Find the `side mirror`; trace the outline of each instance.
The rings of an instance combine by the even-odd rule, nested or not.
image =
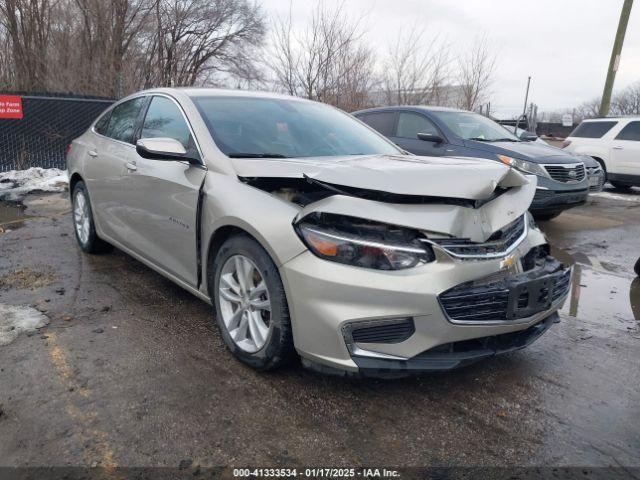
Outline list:
[[[417,133],[418,140],[419,139],[425,141],[436,143],[436,144],[444,142],[444,139],[440,136],[436,134],[428,133]]]
[[[144,158],[156,160],[177,161],[188,161],[193,164],[196,160],[186,157],[187,151],[180,141],[170,138],[143,138],[136,141],[136,150],[139,155]]]
[[[530,142],[535,141],[539,138],[538,137],[537,135],[530,132],[524,132],[520,135],[520,139],[524,141],[528,141]]]

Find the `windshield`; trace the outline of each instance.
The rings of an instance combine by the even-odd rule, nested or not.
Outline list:
[[[439,119],[458,136],[466,140],[472,140],[492,142],[493,141],[519,141],[519,139],[501,125],[479,114],[468,112],[433,111],[430,113]]]
[[[274,158],[385,154],[397,155],[402,152],[385,139],[345,113],[324,104],[273,98],[227,97],[195,97],[193,100],[201,114],[215,142],[222,152],[231,157],[245,158],[276,157]]]

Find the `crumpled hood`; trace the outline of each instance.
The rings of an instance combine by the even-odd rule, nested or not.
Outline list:
[[[468,147],[491,153],[504,155],[537,163],[575,163],[581,160],[561,149],[548,145],[537,142],[483,142],[468,140],[465,142]]]
[[[331,184],[404,195],[432,196],[476,200],[489,198],[497,186],[506,187],[515,187],[527,184],[528,180],[518,172],[499,163],[481,159],[375,155],[370,156],[317,157],[300,159],[230,159],[239,177],[268,177],[301,178],[305,176]]]

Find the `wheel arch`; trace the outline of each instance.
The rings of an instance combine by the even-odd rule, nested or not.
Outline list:
[[[276,266],[279,267],[277,259],[274,253],[265,241],[257,235],[253,233],[248,225],[242,225],[235,223],[227,223],[217,227],[210,235],[208,242],[204,251],[206,256],[203,260],[204,273],[203,280],[206,293],[212,298],[210,289],[211,287],[210,280],[212,273],[212,265],[216,255],[220,248],[226,240],[236,235],[245,235],[257,242],[267,253]]]
[[[592,158],[598,162],[606,174],[606,172],[607,170],[605,161],[600,157],[595,155],[591,155]]]
[[[70,176],[69,181],[69,194],[71,195],[75,186],[78,182],[83,181],[84,183],[84,180],[81,175],[77,172],[75,172]]]

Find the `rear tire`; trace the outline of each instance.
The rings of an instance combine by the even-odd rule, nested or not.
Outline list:
[[[636,275],[640,276],[640,259],[639,257],[635,265],[634,270],[636,274]]]
[[[211,267],[209,277],[210,293],[215,305],[216,320],[225,344],[239,360],[257,370],[263,371],[277,368],[290,361],[294,354],[293,338],[288,306],[284,289],[277,267],[259,243],[247,235],[236,235],[226,240],[218,251]]]
[[[555,212],[553,213],[537,213],[533,214],[535,220],[544,221],[548,221],[553,219],[559,216],[562,212]]]
[[[110,250],[112,246],[106,242],[100,239],[96,231],[89,194],[83,181],[78,181],[74,186],[71,193],[72,205],[72,215],[74,226],[74,231],[77,242],[80,248],[83,252],[92,254],[105,252]]]

